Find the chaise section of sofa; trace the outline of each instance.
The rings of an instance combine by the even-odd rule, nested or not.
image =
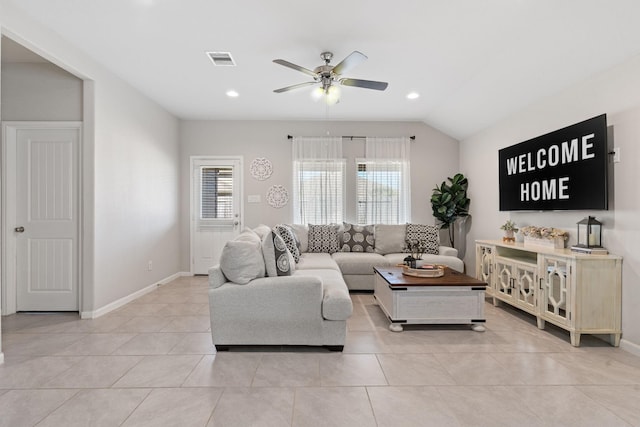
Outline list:
[[[293,345],[326,346],[333,350],[341,350],[345,343],[346,331],[346,321],[352,313],[352,305],[345,283],[336,271],[321,270],[322,274],[307,275],[302,272],[286,277],[267,277],[255,279],[244,285],[228,282],[217,265],[209,270],[210,285],[209,296],[212,340],[218,351],[225,350],[231,346],[244,345]]]
[[[328,254],[317,254],[307,257],[309,269],[292,268],[289,275],[263,276],[269,268],[264,268],[262,275],[256,265],[265,261],[255,245],[256,239],[247,231],[226,245],[220,263],[209,270],[209,298],[212,341],[218,351],[228,350],[230,346],[251,345],[295,345],[324,346],[336,351],[342,351],[346,337],[346,320],[351,316],[353,308],[348,289],[337,266]],[[247,259],[241,260],[225,254],[232,253],[240,246]],[[252,274],[244,274],[242,268],[243,262],[256,277],[246,280]],[[225,268],[229,275],[240,277],[235,281],[225,275]],[[268,233],[261,238],[263,243],[269,239]]]

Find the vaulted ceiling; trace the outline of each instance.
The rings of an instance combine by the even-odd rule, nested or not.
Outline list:
[[[422,121],[460,140],[490,125],[525,106],[640,53],[640,2],[636,0],[405,0],[329,0],[322,2],[302,0],[126,0],[98,1],[76,0],[2,0],[20,9],[79,48],[178,117],[185,119],[338,120],[385,120]],[[312,70],[323,63],[319,55],[326,50],[334,53],[334,65],[356,49],[369,58],[348,73],[348,77],[390,82],[385,92],[342,86],[341,101],[333,107],[311,100],[309,87],[277,95],[274,89],[311,80],[309,76],[271,62],[278,57]],[[215,67],[207,56],[206,51],[229,51],[238,65],[234,67]],[[237,90],[239,97],[228,98],[227,90]],[[405,96],[412,91],[421,95],[411,101]]]

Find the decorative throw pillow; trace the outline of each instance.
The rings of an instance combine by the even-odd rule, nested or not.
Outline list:
[[[315,225],[309,224],[309,230],[308,234],[309,244],[308,252],[323,253],[327,253],[331,254],[338,251],[337,226],[333,225]]]
[[[402,253],[405,247],[406,233],[406,224],[375,224],[375,252],[381,254]]]
[[[290,276],[293,272],[295,263],[285,244],[284,240],[277,233],[273,231],[264,236],[262,243],[262,253],[264,260],[267,276],[271,277],[282,276]]]
[[[300,260],[300,243],[292,229],[288,226],[284,224],[279,224],[274,227],[274,231],[283,239],[286,246],[289,251],[293,257],[295,262],[298,263]]]
[[[248,284],[251,280],[265,276],[265,265],[261,251],[260,241],[233,240],[226,243],[222,251],[220,259],[220,268],[227,279],[232,282],[239,284]]]
[[[287,224],[287,226],[291,228],[294,233],[296,240],[300,243],[299,248],[301,254],[307,252],[308,252],[308,226],[304,224]]]
[[[360,225],[345,223],[343,223],[344,228],[342,234],[341,251],[346,252],[374,252],[375,241],[374,234],[374,225]]]
[[[408,223],[406,227],[406,240],[412,242],[418,242],[423,243],[426,254],[439,254],[439,236],[438,227],[434,226],[418,224],[410,224]]]
[[[263,224],[261,224],[252,230],[259,236],[260,241],[263,237],[271,231],[271,228],[268,226]]]
[[[259,245],[261,244],[261,237],[252,230],[249,228],[245,228],[237,237],[232,240],[237,241],[248,241],[253,242]]]

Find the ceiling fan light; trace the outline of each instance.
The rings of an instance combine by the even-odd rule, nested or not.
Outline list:
[[[338,103],[340,99],[340,88],[332,85],[327,89],[326,94],[326,103],[329,105],[334,105]]]
[[[324,92],[323,88],[318,86],[311,91],[311,98],[315,101],[317,101],[323,98],[324,94]]]

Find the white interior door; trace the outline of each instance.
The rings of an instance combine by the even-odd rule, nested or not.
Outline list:
[[[7,150],[10,157],[6,160],[10,161],[15,152],[15,181],[7,184],[15,187],[15,193],[9,205],[15,200],[15,219],[12,224],[8,222],[7,227],[15,240],[15,271],[16,311],[79,311],[78,281],[79,203],[79,159],[80,127],[64,128],[43,128],[18,128],[9,145],[16,144]]]
[[[242,158],[192,158],[192,210],[191,214],[192,222],[191,244],[192,252],[192,274],[207,274],[209,268],[219,263],[220,256],[225,243],[237,236],[242,228],[243,220],[241,205],[242,201]]]

